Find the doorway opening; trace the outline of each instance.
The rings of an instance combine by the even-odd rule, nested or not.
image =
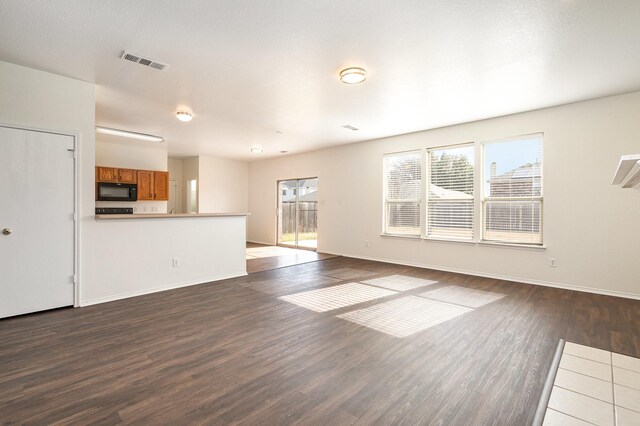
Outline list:
[[[317,200],[318,178],[306,178],[283,180],[277,182],[278,197],[277,244],[283,246],[311,250],[317,250],[318,233],[317,228],[317,219],[318,215]]]

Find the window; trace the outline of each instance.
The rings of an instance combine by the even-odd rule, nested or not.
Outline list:
[[[482,239],[488,241],[523,244],[542,244],[542,146],[543,142],[542,135],[538,134],[502,141],[483,144],[483,216]]]
[[[421,208],[422,173],[421,168],[421,150],[401,153],[385,155],[383,160],[384,172],[384,233],[398,235],[404,235],[421,236],[421,224],[420,220]]]
[[[428,150],[428,171],[429,175],[427,187],[427,237],[473,240],[474,204],[474,146],[460,146]]]
[[[481,241],[525,245],[543,245],[543,134],[534,134],[497,141],[426,149],[426,163],[422,163],[422,150],[384,155],[384,233],[391,235],[425,236],[426,238],[459,241]],[[422,186],[422,168],[424,164],[426,173],[426,185]],[[423,210],[423,197],[427,201]]]

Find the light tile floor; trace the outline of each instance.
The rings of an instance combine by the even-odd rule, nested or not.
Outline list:
[[[566,342],[544,419],[544,426],[568,425],[640,426],[640,359],[569,342]]]

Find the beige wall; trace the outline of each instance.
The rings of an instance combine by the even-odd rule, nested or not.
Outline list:
[[[248,212],[248,163],[246,162],[200,156],[199,160],[198,199],[200,213],[237,212]]]
[[[183,185],[183,204],[185,212],[188,211],[188,193],[187,182],[194,179],[198,182],[199,170],[199,162],[198,157],[189,157],[182,160],[182,164],[183,166],[182,171]],[[196,190],[198,193],[199,188],[199,181]],[[197,199],[197,193],[196,195],[196,201]]]
[[[590,101],[427,131],[327,149],[298,155],[249,163],[249,241],[274,243],[276,230],[276,180],[310,176],[319,177],[319,251],[523,281],[640,297],[638,258],[640,249],[640,193],[610,185],[620,155],[640,153],[640,92]],[[537,132],[544,132],[544,229],[546,250],[538,250],[382,237],[382,155],[386,153],[474,141],[484,141]],[[557,258],[557,268],[548,267],[550,257]]]
[[[183,170],[183,162],[181,158],[176,158],[168,157],[168,166],[170,186],[174,180],[177,186],[176,188],[170,188],[170,197],[168,205],[171,205],[172,198],[175,198],[175,209],[174,213],[184,213],[183,194],[185,186],[182,170]]]

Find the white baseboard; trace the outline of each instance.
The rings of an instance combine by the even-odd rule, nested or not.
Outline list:
[[[81,301],[78,306],[82,307],[124,299],[138,296],[160,292],[184,287],[201,284],[248,275],[246,271],[242,271],[237,273],[194,280],[186,282],[171,284],[129,292],[109,296],[105,297]]]
[[[586,287],[563,283],[529,279],[525,278],[500,275],[454,268],[447,268],[439,266],[381,258],[356,255],[344,253],[329,252],[324,253],[340,256],[389,263],[448,272],[464,274],[468,275],[530,284],[576,291],[631,299],[640,300],[640,294],[616,291],[590,287]]]

